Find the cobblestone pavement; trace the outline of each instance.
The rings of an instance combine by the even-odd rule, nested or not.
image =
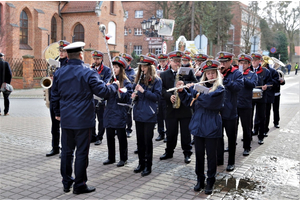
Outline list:
[[[133,152],[136,148],[136,142],[135,131],[132,137],[128,139],[129,158],[126,166],[119,168],[114,164],[105,166],[101,163],[107,159],[106,137],[100,146],[91,145],[89,157],[88,178],[88,185],[96,186],[96,192],[79,195],[63,192],[62,188],[60,170],[60,161],[58,156],[44,157],[51,148],[50,117],[49,111],[44,104],[42,89],[17,90],[12,93],[10,98],[11,106],[8,116],[0,116],[0,199],[300,199],[299,189],[300,167],[299,107],[299,83],[296,76],[286,76],[286,85],[282,87],[280,129],[274,129],[271,119],[269,136],[265,140],[265,145],[258,146],[257,137],[253,137],[252,149],[248,158],[242,155],[243,150],[241,140],[242,134],[240,126],[237,143],[236,170],[230,173],[226,172],[227,154],[225,152],[225,165],[218,167],[217,180],[213,194],[208,196],[202,192],[194,192],[193,188],[196,181],[196,176],[194,171],[195,163],[195,158],[193,153],[191,164],[185,164],[179,140],[173,158],[165,161],[160,161],[159,157],[164,153],[165,143],[153,141],[154,148],[152,173],[148,177],[143,177],[139,174],[134,174],[133,169],[138,165],[138,158]],[[3,100],[1,96],[0,105],[3,112]],[[116,139],[116,149],[118,149],[118,143]],[[153,138],[157,136],[157,130]],[[119,158],[117,154],[117,162]]]

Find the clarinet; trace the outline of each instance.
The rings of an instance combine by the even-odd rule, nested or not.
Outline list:
[[[132,100],[131,104],[128,111],[128,113],[129,115],[132,109],[134,104],[135,104],[135,100],[137,95],[136,94],[135,96]],[[141,74],[137,83],[137,85],[141,83],[140,82],[144,74],[143,70],[142,72],[141,70]],[[136,90],[134,90],[134,93],[137,94],[138,91]]]

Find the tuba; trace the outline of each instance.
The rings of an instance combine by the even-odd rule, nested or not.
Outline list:
[[[268,56],[263,56],[263,62],[262,67],[266,67],[267,64],[272,64],[270,62],[271,58]]]
[[[274,57],[271,57],[272,61],[273,59],[274,65],[274,69],[277,70],[279,76],[279,80],[283,80],[284,82],[284,73],[280,70],[278,69],[282,66],[283,67],[285,66],[284,63],[283,63],[278,59]]]
[[[175,98],[175,102],[173,104],[173,108],[176,109],[180,108],[180,100],[179,95],[177,90],[174,91]],[[175,86],[179,80],[179,72],[177,72],[175,79]]]

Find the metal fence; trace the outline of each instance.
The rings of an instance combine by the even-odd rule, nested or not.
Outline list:
[[[47,59],[33,59],[34,62],[33,77],[43,77],[47,76],[47,70],[48,64],[46,60]]]
[[[23,63],[22,65],[23,59],[21,58],[5,58],[5,61],[9,63],[11,70],[13,78],[14,77],[23,77]]]

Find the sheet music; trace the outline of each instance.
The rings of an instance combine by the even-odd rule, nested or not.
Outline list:
[[[188,75],[191,69],[192,71],[192,68],[188,67],[180,67],[178,73],[181,75]]]
[[[50,66],[54,66],[53,65],[57,67],[58,69],[60,66],[60,62],[55,60],[51,58],[49,58],[48,62]]]
[[[194,90],[195,90],[200,93],[208,94],[209,90],[210,89],[206,87],[199,84],[195,84],[194,86]]]
[[[243,72],[243,65],[239,65],[239,70],[242,74]]]

